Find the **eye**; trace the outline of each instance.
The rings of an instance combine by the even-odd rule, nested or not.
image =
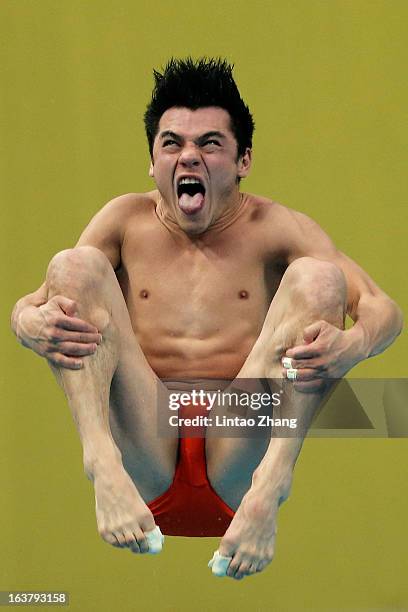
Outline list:
[[[213,145],[220,146],[220,142],[214,139],[207,139],[209,140],[205,141],[204,146],[209,145]]]
[[[177,145],[179,144],[174,140],[170,139],[168,139],[163,142],[163,147]]]

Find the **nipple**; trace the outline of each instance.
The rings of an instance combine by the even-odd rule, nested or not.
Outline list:
[[[139,296],[144,299],[147,299],[149,294],[147,290],[144,289],[140,291]]]
[[[249,293],[245,290],[241,290],[239,293],[240,300],[241,299],[247,299],[249,297]]]

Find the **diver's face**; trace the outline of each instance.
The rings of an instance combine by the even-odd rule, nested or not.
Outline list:
[[[182,107],[174,107],[167,110],[160,119],[158,132],[154,141],[152,162],[149,173],[154,179],[168,211],[183,231],[193,234],[202,233],[213,223],[232,205],[236,204],[239,191],[237,177],[244,178],[249,172],[251,157],[250,148],[237,160],[237,142],[231,130],[229,113],[220,107],[208,107],[192,110]]]

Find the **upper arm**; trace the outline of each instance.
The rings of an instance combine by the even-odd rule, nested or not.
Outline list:
[[[289,241],[289,247],[287,255],[288,264],[300,257],[308,256],[333,263],[343,271],[347,284],[347,312],[355,321],[358,304],[362,296],[386,295],[384,293],[366,272],[355,262],[349,257],[337,249],[331,239],[317,223],[305,215],[293,212],[293,232]]]
[[[127,219],[133,207],[134,201],[133,193],[128,195],[120,196],[107,203],[92,219],[81,235],[76,246],[93,246],[101,250],[109,260],[113,268],[116,269],[120,266],[121,255],[121,251]]]

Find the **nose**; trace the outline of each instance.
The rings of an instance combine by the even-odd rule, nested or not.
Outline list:
[[[200,163],[200,156],[196,146],[192,143],[189,145],[185,145],[182,150],[179,157],[179,163],[185,167],[197,167]]]

